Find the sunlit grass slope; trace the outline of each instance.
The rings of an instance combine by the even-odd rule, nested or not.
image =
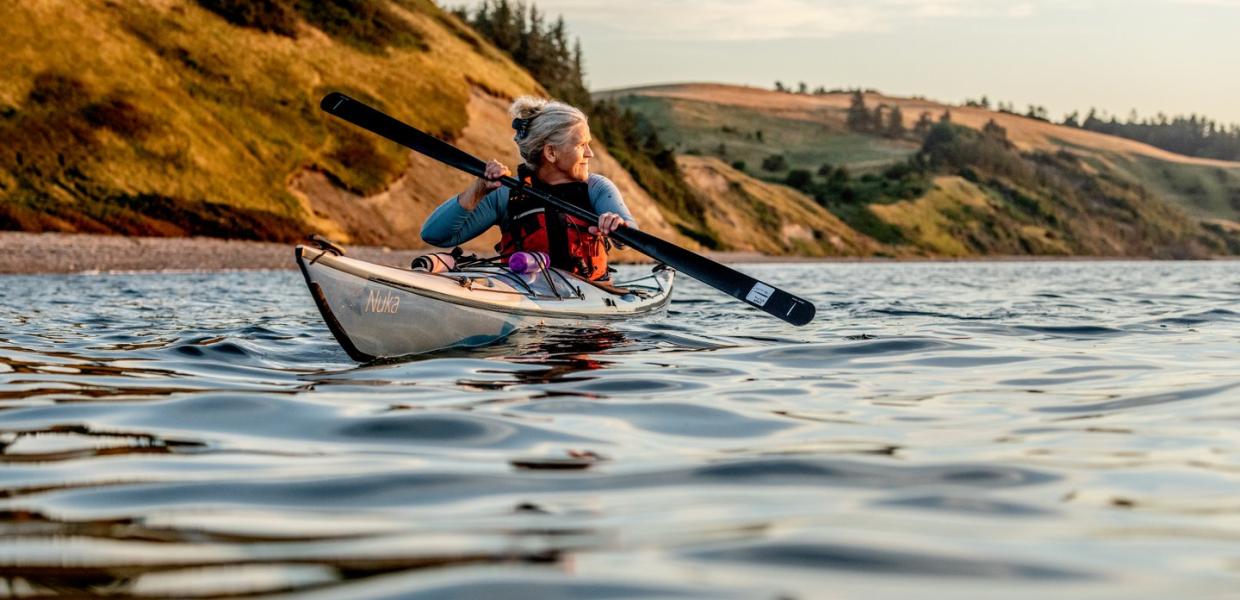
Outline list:
[[[869,237],[871,252],[904,256],[1079,255],[1102,256],[1201,257],[1235,253],[1240,240],[1230,222],[1240,195],[1240,164],[1183,157],[1131,141],[981,109],[959,109],[921,100],[867,95],[867,105],[901,105],[907,128],[925,111],[936,121],[948,109],[954,126],[943,128],[935,146],[914,144],[911,135],[898,139],[850,131],[846,124],[849,95],[799,95],[728,85],[692,84],[618,90],[602,94],[642,114],[684,153],[708,155],[719,161],[743,161],[749,176],[738,172],[732,187],[747,190],[781,184],[791,169],[806,169],[814,186],[832,175],[820,165],[847,166],[854,174],[848,195],[827,194],[816,208],[840,218],[856,234]],[[700,194],[720,198],[719,204],[734,204],[736,199],[704,184],[702,178],[689,178]],[[909,195],[872,197],[858,190],[879,189],[884,181],[913,192]],[[762,159],[779,153],[788,163],[777,171],[762,168]],[[754,214],[755,229],[779,240],[774,228],[763,226],[760,210]],[[882,168],[897,165],[914,176],[906,182]],[[766,250],[782,253],[813,253],[799,247]],[[987,133],[979,132],[992,117],[1000,126]],[[915,168],[905,162],[917,155]]]
[[[760,128],[781,132],[777,138],[768,138],[764,147],[743,143],[735,144],[752,173],[760,166],[747,157],[785,151],[791,168],[815,169],[819,160],[836,165],[872,167],[883,162],[881,154],[889,152],[889,163],[916,149],[871,136],[862,142],[844,126],[852,94],[807,95],[783,93],[752,87],[717,84],[676,84],[607,91],[601,94],[631,107],[659,123],[668,138],[679,141],[682,151],[688,147],[709,155],[718,155],[718,143],[726,143],[731,156],[733,145],[721,136],[724,125],[739,128],[741,133]],[[1052,152],[1067,149],[1098,168],[1109,170],[1149,189],[1164,200],[1181,205],[1188,213],[1201,218],[1219,218],[1240,221],[1240,163],[1183,156],[1132,140],[977,107],[951,106],[927,99],[898,97],[865,93],[866,106],[900,106],[905,125],[910,128],[924,111],[936,120],[947,110],[953,122],[980,130],[991,119],[1006,130],[1010,140],[1021,150]],[[817,145],[822,149],[806,151],[807,145]]]
[[[903,159],[916,151],[917,145],[908,141],[894,140],[848,132],[835,110],[807,111],[784,111],[659,95],[625,95],[616,97],[620,104],[646,117],[665,140],[680,153],[714,156],[731,164],[741,161],[749,172],[758,172],[764,159],[774,154],[783,154],[788,166],[768,173],[773,177],[780,177],[792,169],[818,170],[824,163],[861,170],[880,166]]]
[[[342,21],[320,29],[302,17],[293,18],[291,35],[240,26],[190,0],[41,0],[0,3],[0,39],[5,39],[5,68],[0,71],[0,228],[15,229],[169,235],[197,234],[289,240],[305,232],[317,219],[304,200],[290,192],[290,180],[307,169],[322,172],[338,186],[365,196],[384,189],[408,167],[408,152],[324,116],[317,101],[328,90],[341,90],[367,100],[396,116],[437,135],[454,138],[467,126],[471,87],[508,97],[539,91],[537,84],[524,72],[428,0],[406,0],[383,4],[384,14],[400,31],[389,45],[374,42],[372,23]]]

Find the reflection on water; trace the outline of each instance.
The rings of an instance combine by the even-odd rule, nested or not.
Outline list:
[[[609,326],[525,331],[493,346],[364,365],[349,362],[321,322],[296,273],[7,277],[0,291],[0,597],[99,595],[145,598],[233,597],[288,594],[316,598],[518,597],[715,598],[907,597],[933,588],[961,596],[1163,597],[1188,593],[1225,597],[1238,583],[1236,500],[1240,493],[1240,270],[1232,263],[1067,263],[764,265],[746,269],[815,300],[820,316],[809,328],[791,328],[685,279],[666,316]]]

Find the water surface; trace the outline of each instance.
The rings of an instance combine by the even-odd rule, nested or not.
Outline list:
[[[314,598],[526,597],[717,598],[909,597],[934,591],[955,596],[1226,597],[1240,588],[1240,271],[1238,263],[1037,262],[755,265],[740,268],[815,301],[820,315],[808,328],[792,328],[683,277],[666,316],[604,327],[529,331],[490,347],[372,365],[353,364],[331,338],[296,272],[0,277],[0,597],[88,592],[144,599],[302,594]]]

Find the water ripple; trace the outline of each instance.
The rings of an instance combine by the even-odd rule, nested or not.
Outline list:
[[[358,366],[334,342],[295,272],[7,277],[0,284],[0,573],[3,593],[28,596],[413,598],[450,597],[820,597],[827,588],[847,597],[908,597],[946,590],[990,598],[997,582],[1014,582],[1038,597],[1225,596],[1234,589],[1234,498],[1239,487],[1240,274],[1233,263],[1094,263],[1075,262],[743,265],[739,268],[816,301],[820,316],[809,328],[792,328],[683,277],[667,316],[594,327],[545,328],[520,332],[495,345]]]

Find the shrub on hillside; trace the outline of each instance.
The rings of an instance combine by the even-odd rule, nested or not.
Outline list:
[[[108,129],[121,136],[135,139],[144,137],[155,127],[151,118],[125,99],[116,95],[112,95],[97,102],[90,103],[82,109],[82,114],[86,121],[95,127]]]
[[[328,127],[335,139],[334,148],[327,154],[327,158],[343,167],[340,171],[332,168],[331,172],[337,176],[337,183],[355,193],[361,195],[369,195],[381,191],[399,169],[399,163],[390,156],[383,153],[374,137],[355,128],[333,123]]]
[[[788,163],[785,157],[781,154],[777,154],[773,155],[770,155],[764,158],[761,166],[763,170],[770,172],[777,172],[785,170],[788,168]]]
[[[993,129],[986,134],[945,120],[934,125],[928,133],[918,157],[929,169],[961,172],[965,167],[987,172],[992,175],[1006,177],[1021,183],[1033,183],[1033,170],[1016,149]]]
[[[296,34],[297,16],[289,0],[197,0],[201,6],[219,15],[234,25],[252,28],[293,38]]]
[[[0,171],[9,174],[16,190],[5,190],[8,194],[52,187],[71,173],[77,175],[77,166],[90,157],[97,145],[94,127],[83,116],[83,107],[91,102],[91,90],[82,82],[74,77],[54,72],[43,72],[36,75],[25,103],[9,118],[0,121]]]
[[[44,71],[35,76],[32,83],[32,87],[27,97],[28,102],[38,105],[56,108],[64,108],[68,105],[79,105],[88,99],[90,92],[85,83],[73,76],[53,71]]]
[[[369,53],[381,53],[389,46],[409,48],[429,49],[422,32],[409,22],[393,12],[380,0],[197,0],[199,5],[219,15],[232,24],[295,38],[297,21],[299,16],[334,39]]]
[[[802,169],[793,169],[787,175],[785,179],[785,184],[795,189],[803,191],[807,191],[812,183],[813,177],[809,170]]]
[[[885,221],[879,217],[867,206],[857,203],[849,203],[831,207],[832,212],[843,221],[859,232],[885,244],[900,245],[908,241],[900,228]]]
[[[367,52],[382,53],[387,46],[410,48],[429,49],[421,31],[394,13],[383,3],[378,0],[298,0],[295,6],[298,12],[308,22],[332,37]]]

